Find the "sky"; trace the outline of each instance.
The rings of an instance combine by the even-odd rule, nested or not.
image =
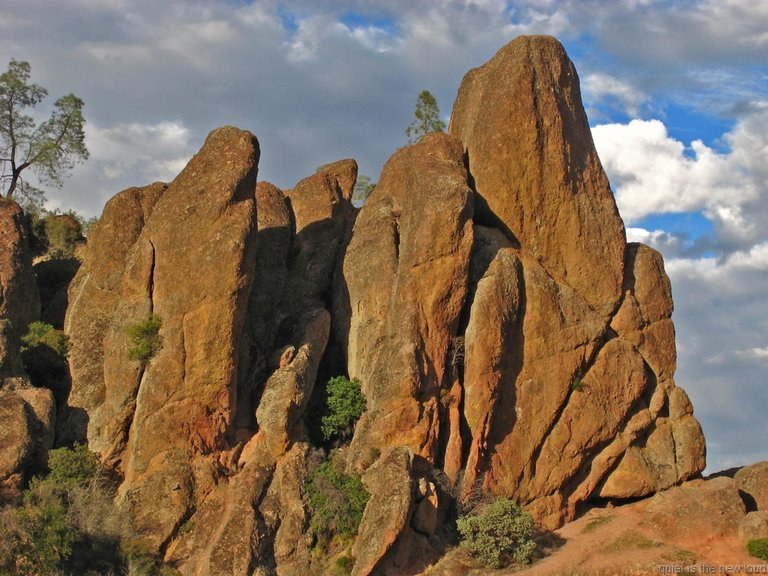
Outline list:
[[[464,73],[486,61],[508,41],[522,34],[551,34],[561,40],[577,68],[595,143],[608,175],[631,241],[642,241],[662,251],[673,288],[678,352],[677,383],[688,391],[708,442],[708,472],[768,459],[768,78],[768,2],[749,0],[252,0],[0,0],[0,67],[13,58],[30,62],[33,81],[47,88],[51,96],[36,109],[43,120],[57,97],[72,92],[84,100],[89,160],[73,171],[61,189],[48,189],[49,208],[73,209],[87,216],[99,215],[107,199],[122,189],[173,178],[200,147],[210,129],[229,124],[255,132],[261,144],[260,178],[287,189],[325,163],[352,156],[375,182],[386,159],[403,144],[419,91],[428,89],[436,96],[446,122]]]

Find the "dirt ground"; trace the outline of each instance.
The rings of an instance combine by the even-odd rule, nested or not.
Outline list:
[[[675,574],[768,574],[768,564],[750,556],[737,536],[735,527],[732,535],[708,536],[705,525],[700,532],[692,534],[688,531],[676,534],[670,528],[653,525],[645,511],[647,503],[642,501],[613,508],[597,508],[549,535],[541,544],[543,556],[526,567],[515,567],[499,570],[482,569],[460,549],[452,551],[437,564],[427,569],[422,576],[489,576],[493,575],[540,576],[609,576]]]

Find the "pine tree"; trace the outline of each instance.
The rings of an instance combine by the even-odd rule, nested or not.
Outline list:
[[[409,144],[415,143],[428,133],[445,131],[446,125],[440,118],[440,111],[436,99],[428,90],[424,90],[419,94],[414,115],[416,116],[406,130],[406,134]]]

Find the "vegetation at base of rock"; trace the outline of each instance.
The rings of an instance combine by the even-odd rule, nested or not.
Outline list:
[[[344,462],[339,452],[333,452],[311,472],[306,488],[306,496],[310,511],[310,529],[320,547],[325,549],[335,539],[351,538],[356,534],[366,505],[370,496],[363,486],[360,475],[344,472]]]
[[[648,549],[657,547],[661,545],[658,541],[653,540],[638,532],[630,530],[625,532],[617,539],[604,549],[608,552],[620,552],[625,550],[638,549]]]
[[[768,538],[751,539],[747,544],[747,549],[750,555],[768,562]]]
[[[129,337],[131,345],[128,351],[128,359],[135,360],[144,363],[148,362],[162,347],[162,339],[159,333],[161,326],[161,319],[157,314],[152,313],[143,321],[131,325],[126,328],[126,332]]]
[[[366,400],[362,393],[360,380],[356,378],[351,380],[343,376],[338,376],[328,380],[326,388],[326,401],[321,420],[321,432],[324,440],[331,441],[338,439],[344,440],[351,436],[355,423],[366,409]]]
[[[496,498],[493,502],[477,509],[471,513],[458,519],[457,526],[460,536],[460,545],[484,564],[493,568],[500,568],[508,564],[510,560],[523,564],[530,562],[536,550],[536,544],[533,539],[535,532],[534,519],[527,513],[522,511],[515,502],[507,498]]]
[[[63,489],[69,489],[86,486],[94,479],[99,467],[99,458],[84,445],[77,445],[73,448],[59,448],[48,451],[48,474],[44,480],[50,484]]]
[[[581,391],[585,388],[585,384],[582,379],[583,378],[578,377],[573,380],[573,381],[571,385],[571,389],[576,392]]]
[[[82,445],[71,448],[59,448],[49,452],[48,464],[49,472],[43,477],[33,479],[23,496],[23,504],[17,508],[8,507],[0,511],[0,574],[12,576],[29,576],[43,574],[155,574],[160,561],[155,554],[134,538],[123,515],[113,502],[114,495],[109,477],[101,466],[98,457]]]

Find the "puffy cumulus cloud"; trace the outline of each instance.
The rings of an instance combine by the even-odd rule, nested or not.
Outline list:
[[[693,141],[689,146],[670,136],[665,125],[660,120],[633,120],[627,124],[608,124],[595,126],[592,131],[598,152],[615,191],[620,213],[629,224],[646,216],[661,213],[702,211],[713,223],[723,251],[727,253],[768,238],[768,169],[764,160],[768,153],[768,108],[762,105],[740,120],[734,129],[722,137],[728,149],[722,153],[707,146],[700,140]]]
[[[674,319],[676,327],[678,347],[678,366],[676,380],[689,394],[708,441],[708,470],[712,471],[753,462],[767,457],[764,440],[768,434],[768,421],[765,417],[765,408],[768,404],[768,388],[765,382],[765,371],[768,360],[768,316],[765,312],[765,302],[768,297],[768,246],[762,245],[753,249],[736,253],[725,259],[668,259],[665,266],[672,282],[675,303]]]

